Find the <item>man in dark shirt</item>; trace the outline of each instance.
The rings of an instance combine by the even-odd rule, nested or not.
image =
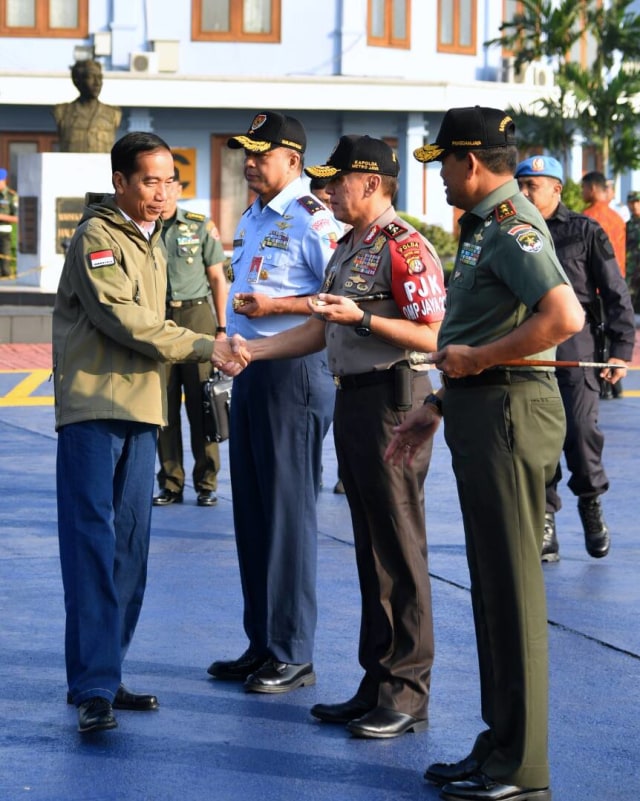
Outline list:
[[[600,496],[609,489],[609,481],[602,463],[604,436],[597,425],[600,387],[598,377],[612,386],[626,374],[626,363],[631,359],[635,336],[634,317],[629,294],[608,236],[598,222],[587,216],[570,211],[561,201],[563,182],[563,168],[556,159],[546,156],[531,156],[517,166],[515,175],[522,191],[538,209],[546,221],[553,239],[558,257],[587,313],[587,320],[583,330],[558,346],[557,359],[574,361],[594,361],[596,348],[593,331],[600,317],[600,304],[603,311],[604,331],[609,340],[610,355],[608,362],[621,365],[618,369],[558,368],[557,376],[567,418],[567,435],[563,446],[570,477],[567,485],[578,498],[578,510],[582,521],[587,552],[594,558],[606,557],[610,544],[609,532],[603,517]],[[556,487],[562,475],[559,465],[553,482],[547,489],[545,531],[542,552],[542,561],[559,561],[559,551],[555,528],[555,514],[562,506]]]

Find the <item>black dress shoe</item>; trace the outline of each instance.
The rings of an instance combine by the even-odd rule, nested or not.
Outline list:
[[[313,706],[310,711],[311,715],[320,720],[330,723],[345,724],[364,715],[376,707],[372,704],[360,699],[357,696],[345,702],[334,704],[324,704],[320,703]]]
[[[153,498],[153,506],[165,506],[176,503],[183,503],[183,492],[177,492],[167,489],[163,489],[159,494]]]
[[[312,663],[295,664],[283,663],[269,658],[256,672],[248,676],[244,684],[245,690],[249,692],[276,693],[282,693],[290,691],[302,686],[315,684],[316,678]]]
[[[204,507],[211,507],[216,506],[218,501],[215,492],[207,490],[205,491],[199,491],[197,498],[197,505]]]
[[[462,760],[454,763],[434,763],[428,766],[424,775],[424,778],[435,785],[442,786],[449,783],[462,781],[472,776],[480,770],[480,765],[476,758],[471,755]]]
[[[208,674],[218,679],[236,681],[243,681],[261,667],[268,658],[264,656],[258,656],[248,648],[237,660],[219,660],[212,663],[207,670]]]
[[[117,691],[112,705],[114,709],[122,710],[143,711],[157,710],[159,706],[158,698],[155,695],[134,693],[121,684]]]
[[[128,690],[122,683],[116,692],[112,706],[113,709],[138,711],[145,711],[154,710],[159,708],[159,703],[156,695],[134,693]],[[67,704],[73,704],[71,693],[67,692]]]
[[[117,727],[117,722],[113,714],[111,703],[106,699],[99,697],[93,697],[81,703],[78,708],[78,731],[82,733],[112,729]]]
[[[551,792],[549,788],[533,789],[528,789],[513,785],[502,784],[492,779],[482,772],[478,772],[467,780],[449,783],[442,788],[440,797],[446,801],[551,801]]]
[[[354,736],[364,738],[392,738],[410,731],[415,733],[425,730],[428,725],[428,719],[420,719],[398,711],[381,707],[376,707],[361,717],[348,722],[346,729]]]

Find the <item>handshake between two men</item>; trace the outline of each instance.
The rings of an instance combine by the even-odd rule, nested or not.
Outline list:
[[[261,337],[247,341],[244,337],[236,334],[226,340],[217,340],[212,360],[214,366],[229,376],[236,376],[253,360],[291,358],[299,357],[320,351],[325,347],[325,322],[354,326],[361,321],[364,312],[351,298],[323,293],[318,295],[289,298],[272,298],[260,293],[238,293],[233,297],[234,312],[252,318],[288,313],[310,315],[304,323],[267,337]]]

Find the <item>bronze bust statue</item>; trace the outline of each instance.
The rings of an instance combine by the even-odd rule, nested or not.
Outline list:
[[[92,60],[76,61],[71,70],[71,77],[80,94],[78,98],[70,103],[57,104],[53,109],[53,115],[58,127],[60,152],[107,153],[111,151],[122,116],[121,108],[101,103],[98,99],[102,86],[102,68],[100,63]]]

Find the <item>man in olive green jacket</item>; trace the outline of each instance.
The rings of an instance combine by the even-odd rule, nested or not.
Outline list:
[[[160,239],[160,217],[175,170],[169,146],[154,134],[133,132],[118,140],[111,151],[114,196],[88,196],[83,218],[71,242],[62,273],[53,315],[53,345],[56,428],[58,432],[57,481],[59,543],[66,612],[65,648],[69,701],[78,707],[78,729],[83,733],[117,726],[112,709],[150,710],[158,707],[156,696],[131,693],[121,682],[121,666],[136,626],[144,594],[149,541],[157,429],[166,422],[164,361],[225,361],[230,352],[225,342],[214,343],[214,337],[196,333],[165,320],[166,262]]]

